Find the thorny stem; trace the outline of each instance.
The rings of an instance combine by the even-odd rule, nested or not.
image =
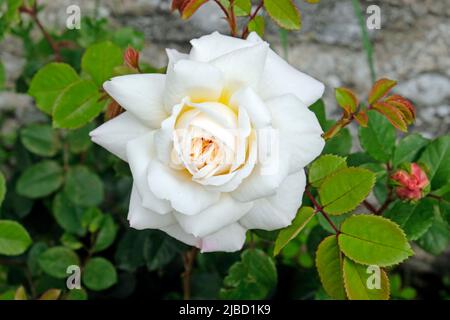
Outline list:
[[[241,38],[245,39],[248,36],[249,32],[249,25],[252,20],[254,20],[257,15],[259,11],[263,6],[264,2],[264,0],[261,0],[259,4],[255,10],[251,15],[249,18],[241,36]]]
[[[191,277],[193,266],[194,263],[199,250],[195,247],[192,248],[192,249],[183,253],[183,257],[184,271],[182,275],[183,283],[183,296],[184,300],[190,300],[191,298]]]
[[[320,212],[334,230],[336,232],[336,236],[340,234],[340,231],[332,221],[324,210],[322,206],[318,203],[314,197],[310,192],[309,190],[305,189],[305,193],[309,198],[313,204],[316,209],[316,211]]]
[[[41,22],[38,16],[37,3],[36,1],[31,9],[22,5],[18,10],[22,13],[28,14],[31,18],[36,24],[51,47],[54,53],[55,61],[62,61],[60,50],[60,47],[57,41],[55,41],[52,37],[47,31]]]
[[[370,212],[371,210],[371,213],[376,214],[377,214],[378,210],[367,200],[365,200],[364,199],[363,204]]]

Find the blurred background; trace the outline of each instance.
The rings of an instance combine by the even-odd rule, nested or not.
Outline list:
[[[413,101],[417,109],[417,120],[412,130],[419,132],[428,138],[450,133],[450,6],[448,0],[384,0],[380,1],[361,1],[363,19],[369,16],[366,12],[367,5],[377,4],[381,9],[381,30],[368,30],[373,49],[373,66],[377,78],[386,77],[398,80],[397,92]],[[285,33],[267,19],[266,39],[280,55],[284,56],[291,64],[326,83],[325,101],[327,115],[332,118],[338,115],[334,97],[334,87],[346,86],[352,89],[362,97],[370,88],[372,83],[367,51],[368,47],[364,43],[358,18],[352,0],[322,0],[317,4],[309,4],[304,1],[298,1],[302,14],[302,31]],[[186,53],[189,49],[189,40],[217,30],[227,34],[227,25],[214,3],[204,5],[189,21],[182,21],[178,14],[170,12],[170,0],[40,0],[45,8],[40,14],[40,19],[48,30],[64,30],[67,18],[66,9],[69,5],[79,5],[82,16],[106,18],[111,28],[130,27],[143,33],[144,43],[141,59],[157,68],[167,66],[166,48],[175,48]],[[15,89],[25,68],[29,67],[23,41],[17,37],[8,34],[0,44],[0,58],[6,70],[5,90],[0,91],[0,115],[13,112],[14,116],[3,121],[0,129],[3,133],[39,120],[44,116],[34,105],[30,96]],[[442,298],[441,291],[444,285],[450,286],[450,249],[438,256],[431,255],[417,247],[415,256],[404,264],[400,271],[402,278],[412,286],[420,289],[422,298]],[[400,286],[399,279],[393,279],[393,285]],[[36,28],[33,32],[38,39],[41,35]],[[281,281],[283,278],[283,270],[279,270]]]

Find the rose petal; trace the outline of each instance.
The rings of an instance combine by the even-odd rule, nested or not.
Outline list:
[[[125,112],[103,124],[89,133],[91,140],[123,160],[127,162],[126,147],[127,142],[149,131],[149,128],[145,126],[139,121],[129,112]]]
[[[238,91],[231,97],[230,101],[230,105],[234,108],[244,108],[247,112],[251,121],[252,125],[256,128],[263,128],[269,126],[271,123],[271,115],[269,110],[261,99],[255,92],[255,91],[248,87],[246,87]]]
[[[187,233],[177,224],[172,224],[172,225],[164,227],[159,228],[160,230],[165,232],[170,236],[188,245],[194,246],[199,248],[201,240],[197,238],[192,235]]]
[[[150,190],[159,198],[162,199],[169,200],[173,208],[178,212],[189,215],[194,215],[199,213],[220,200],[220,192],[209,191],[199,184],[192,181],[190,176],[187,172],[174,170],[164,165],[157,160],[152,160],[148,169],[148,182],[150,186]]]
[[[275,195],[268,198],[257,200],[254,203],[254,207],[239,221],[243,226],[250,229],[276,230],[290,225],[296,214],[298,209],[301,205],[302,201],[302,197],[306,183],[306,177],[303,169],[298,172],[287,177],[280,186]]]
[[[168,214],[162,215],[145,208],[141,205],[142,201],[137,190],[137,188],[134,184],[131,192],[129,208],[128,217],[129,222],[131,227],[138,230],[160,228],[165,227],[171,225],[176,222],[176,221],[172,214]]]
[[[226,252],[233,252],[241,250],[245,242],[246,237],[245,235],[247,230],[238,223],[235,223],[223,228],[217,232],[202,238],[200,248],[202,253],[219,251]]]
[[[241,218],[252,208],[253,204],[251,203],[244,203],[236,201],[227,194],[223,194],[220,201],[198,214],[190,216],[183,214],[175,213],[175,217],[183,229],[188,233],[192,234],[197,237],[202,237],[215,232],[224,227],[237,221]]]
[[[165,84],[166,76],[161,74],[132,74],[113,78],[109,81],[105,82],[103,86],[106,92],[125,109],[134,115],[145,124],[154,129],[159,128],[161,123],[168,115],[163,106],[163,92]]]
[[[196,102],[205,101],[217,101],[221,95],[223,87],[224,80],[222,72],[217,68],[210,64],[187,60],[180,60],[174,64],[173,68],[168,70],[166,84],[164,91],[164,104],[167,112],[171,113],[173,107],[181,102],[183,98],[190,97],[192,101]]]
[[[264,100],[290,93],[295,95],[308,106],[312,104],[320,98],[322,97],[325,88],[324,84],[308,75],[299,71],[290,65],[272,50],[269,50],[265,67],[260,84],[259,93]],[[254,32],[249,35],[248,40],[255,43],[260,43],[265,42]]]
[[[147,175],[147,171],[151,160],[155,157],[153,143],[154,135],[154,131],[152,131],[135,139],[130,141],[127,145],[127,156],[136,187],[141,199],[143,200],[142,205],[147,208],[160,214],[165,214],[173,211],[168,201],[157,198],[151,191],[148,184]]]
[[[285,95],[265,101],[272,115],[272,121],[274,128],[279,129],[280,141],[285,148],[282,153],[290,153],[289,166],[289,173],[296,172],[303,168],[318,156],[319,156],[323,149],[325,144],[324,140],[321,136],[323,131],[314,113],[307,108],[295,95]]]

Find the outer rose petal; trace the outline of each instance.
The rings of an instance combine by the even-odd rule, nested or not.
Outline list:
[[[160,214],[165,214],[173,211],[168,201],[157,198],[151,191],[148,184],[147,175],[147,171],[151,160],[155,157],[153,144],[154,136],[154,131],[145,134],[131,141],[127,145],[127,156],[129,160],[129,165],[134,179],[134,183],[142,201],[142,205],[147,208]]]
[[[175,213],[175,217],[183,229],[188,233],[192,234],[197,237],[202,237],[215,232],[228,225],[237,221],[247,213],[252,207],[254,203],[242,203],[235,200],[226,194],[223,194],[219,202],[196,215],[188,216],[183,214]]]
[[[202,253],[209,252],[219,251],[228,252],[233,252],[242,249],[245,239],[246,229],[242,227],[239,223],[235,223],[223,228],[217,232],[205,237],[202,239],[200,248]]]
[[[126,148],[126,144],[131,140],[149,131],[149,128],[145,126],[139,121],[129,112],[125,112],[120,115],[96,128],[96,129],[90,132],[91,140],[123,160],[127,162]]]
[[[164,102],[165,108],[168,113],[171,113],[173,107],[181,102],[183,98],[189,96],[194,103],[199,100],[204,101],[217,101],[221,95],[223,87],[223,82],[224,80],[222,72],[217,68],[209,64],[205,63],[188,60],[180,60],[173,65],[173,68],[169,69],[168,71],[164,93]]]
[[[223,35],[218,32],[211,33],[213,34],[203,36],[197,39],[190,40],[192,47],[190,54],[190,59],[197,61],[207,62],[229,53],[238,49],[252,46],[254,43],[233,37]]]
[[[265,104],[257,94],[249,86],[240,90],[233,95],[230,100],[230,105],[234,108],[242,107],[246,110],[253,125],[256,129],[264,128],[271,125],[271,114],[269,110]]]
[[[184,171],[180,171],[174,170],[164,165],[157,160],[152,160],[148,169],[148,182],[151,190],[158,198],[162,199],[169,200],[173,208],[178,212],[189,215],[194,215],[199,213],[219,201],[221,193],[213,191],[209,191],[199,184],[191,180],[191,176]]]
[[[278,96],[291,93],[295,95],[308,106],[312,104],[320,98],[322,97],[325,88],[323,83],[322,83],[308,75],[299,71],[290,65],[272,50],[269,50],[266,66],[260,84],[259,92],[263,99],[269,99]],[[264,41],[253,31],[248,38],[249,42],[259,43]]]
[[[147,209],[142,206],[142,201],[135,185],[134,184],[131,192],[129,208],[128,219],[131,227],[139,230],[146,229],[162,228],[171,225],[176,222],[172,214],[162,215]]]
[[[165,232],[172,237],[186,244],[197,247],[198,247],[199,249],[201,240],[197,238],[192,235],[187,233],[177,224],[172,224],[172,225],[164,227],[158,228],[161,230]]]
[[[161,74],[132,74],[113,78],[109,81],[105,82],[103,86],[106,92],[124,108],[135,115],[138,119],[151,128],[155,129],[159,127],[161,123],[168,115],[163,106],[163,92],[165,84],[166,76]]]
[[[325,141],[321,136],[323,131],[314,113],[307,108],[296,96],[290,94],[265,101],[272,114],[272,119],[273,127],[279,129],[281,146],[283,147],[282,154],[290,153],[289,166],[289,173],[296,172],[303,168],[318,156],[319,156],[325,145]]]
[[[302,197],[306,183],[306,177],[303,169],[298,172],[287,177],[283,182],[277,191],[276,195],[264,199],[256,200],[254,206],[247,215],[246,215],[239,221],[243,226],[250,229],[276,230],[290,225],[295,216],[302,201]]]

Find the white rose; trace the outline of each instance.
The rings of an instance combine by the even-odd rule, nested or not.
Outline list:
[[[324,87],[322,83],[293,68],[268,47],[270,46],[253,33],[245,40],[224,36],[217,32],[191,41],[192,49],[189,54],[182,54],[174,50],[167,50],[169,61],[167,74],[141,74],[116,77],[104,84],[104,89],[127,111],[91,132],[92,140],[129,163],[134,180],[128,215],[130,226],[136,229],[160,229],[176,239],[199,248],[204,252],[241,250],[247,229],[275,230],[290,225],[301,203],[306,181],[304,167],[320,154],[324,146],[321,128],[315,115],[307,108],[322,96]],[[265,151],[273,154],[265,159]]]

